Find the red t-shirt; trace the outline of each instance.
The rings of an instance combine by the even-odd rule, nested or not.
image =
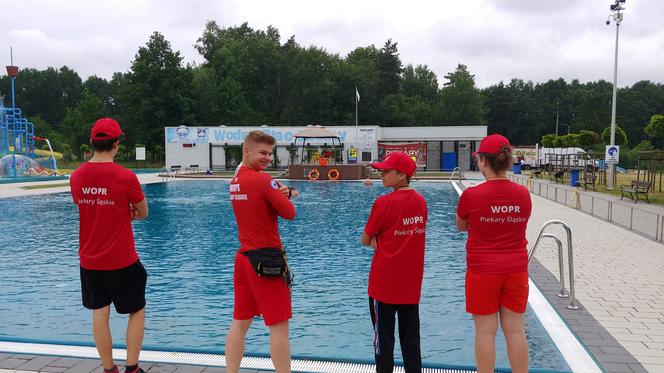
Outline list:
[[[460,197],[457,212],[459,217],[468,221],[467,260],[467,269],[472,272],[497,273],[524,272],[528,268],[526,229],[532,206],[529,192],[525,187],[504,179],[498,179],[485,182],[477,186],[467,188]]]
[[[144,195],[137,177],[134,173],[112,162],[102,162],[98,163],[86,162],[76,169],[70,177],[70,184],[73,201],[78,205],[80,222],[79,237],[79,252],[81,267],[92,270],[112,270],[127,267],[138,260],[131,223],[130,204],[136,204],[144,200]]]
[[[426,224],[428,217],[426,200],[416,191],[412,190],[398,190],[386,195],[378,197],[374,203],[367,223],[364,230],[367,236],[377,236],[377,247],[374,253],[369,278],[368,292],[371,297],[384,303],[393,304],[417,304],[420,300],[424,261]]]
[[[259,172],[243,165],[237,172],[230,185],[230,197],[238,226],[240,246],[240,252],[261,248],[282,248],[281,240],[278,229],[278,216],[290,220],[295,219],[295,208],[288,198],[279,190],[279,185],[268,174]]]

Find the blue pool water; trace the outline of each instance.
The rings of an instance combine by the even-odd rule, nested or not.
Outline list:
[[[149,274],[145,346],[223,351],[226,333],[232,317],[232,262],[238,245],[236,227],[225,181],[186,181],[144,186],[150,207],[150,219],[134,223],[138,251]],[[389,191],[381,186],[366,187],[358,183],[295,183],[303,195],[296,199],[297,220],[279,224],[295,278],[293,293],[294,316],[291,322],[292,350],[294,356],[343,359],[372,360],[372,328],[369,315],[366,289],[372,250],[359,245],[360,236],[374,198]],[[23,338],[88,344],[92,341],[90,312],[81,307],[77,251],[78,215],[69,193],[0,200],[0,338]],[[457,195],[449,184],[417,182],[413,185],[426,197],[429,207],[426,260],[420,316],[424,364],[455,364],[474,365],[472,319],[464,311],[465,235],[457,232],[454,223]],[[565,370],[569,369],[530,309],[527,313],[527,330],[533,367]],[[256,320],[248,336],[246,347],[248,353],[268,353],[268,333],[261,320]],[[113,315],[111,324],[116,343],[123,343],[126,318]],[[497,366],[509,366],[503,338],[498,338]]]

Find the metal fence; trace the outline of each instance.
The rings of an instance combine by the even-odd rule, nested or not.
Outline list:
[[[518,175],[508,175],[511,180],[528,188],[532,193],[575,209],[604,220],[658,242],[664,242],[664,215],[649,211],[630,204],[611,200],[597,195],[581,191],[577,188],[573,189],[560,185],[554,184],[546,180],[536,179]]]

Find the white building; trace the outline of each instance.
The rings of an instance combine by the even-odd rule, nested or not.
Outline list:
[[[417,157],[418,167],[428,170],[451,170],[458,166],[462,171],[471,169],[471,154],[479,145],[479,141],[487,135],[487,126],[446,126],[412,127],[348,126],[329,126],[325,128],[337,134],[343,147],[343,162],[348,162],[353,147],[357,149],[359,163],[375,162],[393,151],[403,151]],[[273,136],[277,140],[276,155],[280,169],[287,167],[292,159],[289,149],[295,140],[293,135],[307,127],[301,126],[284,126],[276,127],[260,126],[250,127],[240,126],[194,127],[165,127],[165,141],[166,167],[196,168],[204,170],[233,169],[241,159],[240,147],[248,131],[261,130]],[[308,139],[307,143],[313,148],[332,145],[330,139]],[[298,151],[295,162],[300,162],[302,142],[301,138],[298,142]]]

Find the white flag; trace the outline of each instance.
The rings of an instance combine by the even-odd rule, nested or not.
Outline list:
[[[356,101],[359,102],[360,100],[360,95],[358,89],[357,91],[357,86],[356,88]]]

